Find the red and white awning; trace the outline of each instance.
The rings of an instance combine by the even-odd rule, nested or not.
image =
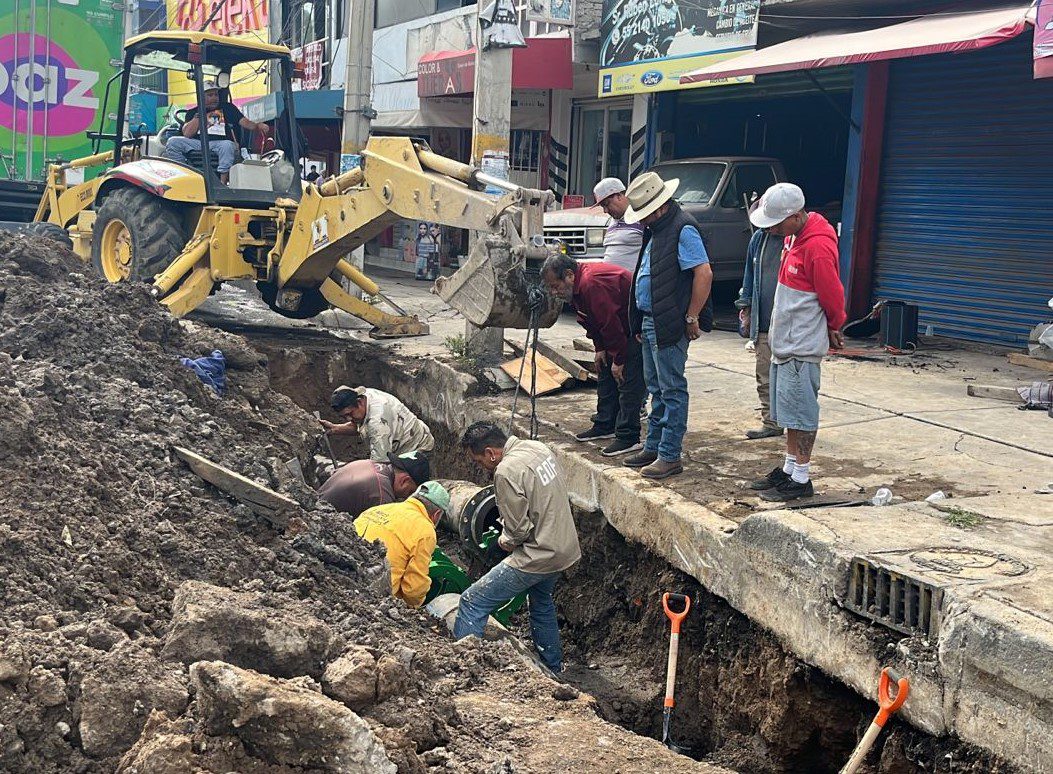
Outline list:
[[[747,53],[682,75],[679,83],[686,84],[743,76],[803,70],[933,54],[976,50],[1000,43],[1022,34],[1033,21],[1032,2],[1022,2],[1012,7],[995,10],[936,14],[876,29],[849,33],[817,33]]]

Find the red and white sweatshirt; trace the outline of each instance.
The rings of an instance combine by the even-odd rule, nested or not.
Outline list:
[[[812,212],[800,233],[786,239],[775,297],[769,335],[773,363],[781,364],[793,359],[820,363],[829,348],[828,329],[838,330],[845,322],[844,290],[839,274],[839,259],[837,237],[833,227],[821,214]]]

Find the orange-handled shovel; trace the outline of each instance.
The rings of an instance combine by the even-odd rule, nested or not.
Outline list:
[[[667,676],[664,703],[662,742],[673,751],[683,754],[689,754],[690,750],[670,742],[670,729],[673,709],[675,704],[674,698],[677,666],[680,627],[682,622],[690,610],[691,602],[689,597],[682,594],[665,592],[662,597],[663,608],[671,623],[671,630],[667,666]],[[670,608],[670,602],[675,602],[678,608],[681,604],[683,608],[679,613]]]
[[[878,694],[879,710],[871,724],[857,746],[846,766],[841,770],[841,774],[854,774],[861,765],[864,758],[871,748],[883,728],[891,716],[904,704],[909,694],[909,680],[905,677],[901,677],[890,668],[882,668],[879,681]],[[896,691],[895,696],[890,696],[889,690],[892,680],[896,685]]]

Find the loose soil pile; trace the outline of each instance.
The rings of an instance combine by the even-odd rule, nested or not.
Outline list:
[[[449,642],[428,616],[389,599],[383,551],[356,538],[347,518],[334,513],[287,470],[290,459],[309,472],[318,441],[312,416],[269,387],[266,359],[236,336],[173,320],[140,285],[106,285],[61,245],[42,240],[0,233],[0,770],[13,772],[380,771],[383,753],[402,771],[483,771],[507,757],[492,746],[504,731],[467,725],[451,698],[476,688],[511,660],[505,645]],[[296,499],[302,507],[284,534],[195,476],[171,451],[178,444]],[[228,394],[219,399],[177,360],[221,349],[228,361]],[[544,693],[552,684],[525,674],[518,683]]]

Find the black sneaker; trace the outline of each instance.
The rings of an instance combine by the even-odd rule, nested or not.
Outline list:
[[[790,480],[790,476],[784,472],[781,467],[776,467],[768,474],[764,478],[751,481],[748,485],[748,489],[756,491],[765,490],[774,488],[786,481]]]
[[[642,450],[644,445],[639,440],[617,439],[602,450],[601,454],[606,457],[612,457]]]
[[[628,467],[641,468],[651,464],[657,460],[658,456],[657,452],[644,449],[633,454],[626,458],[623,464]]]
[[[615,434],[614,431],[605,431],[594,426],[589,429],[575,434],[575,439],[579,441],[585,441],[614,438]]]
[[[790,478],[774,488],[761,492],[760,497],[764,500],[772,502],[785,502],[803,498],[809,498],[815,495],[812,483],[810,480],[802,484],[797,482]]]

